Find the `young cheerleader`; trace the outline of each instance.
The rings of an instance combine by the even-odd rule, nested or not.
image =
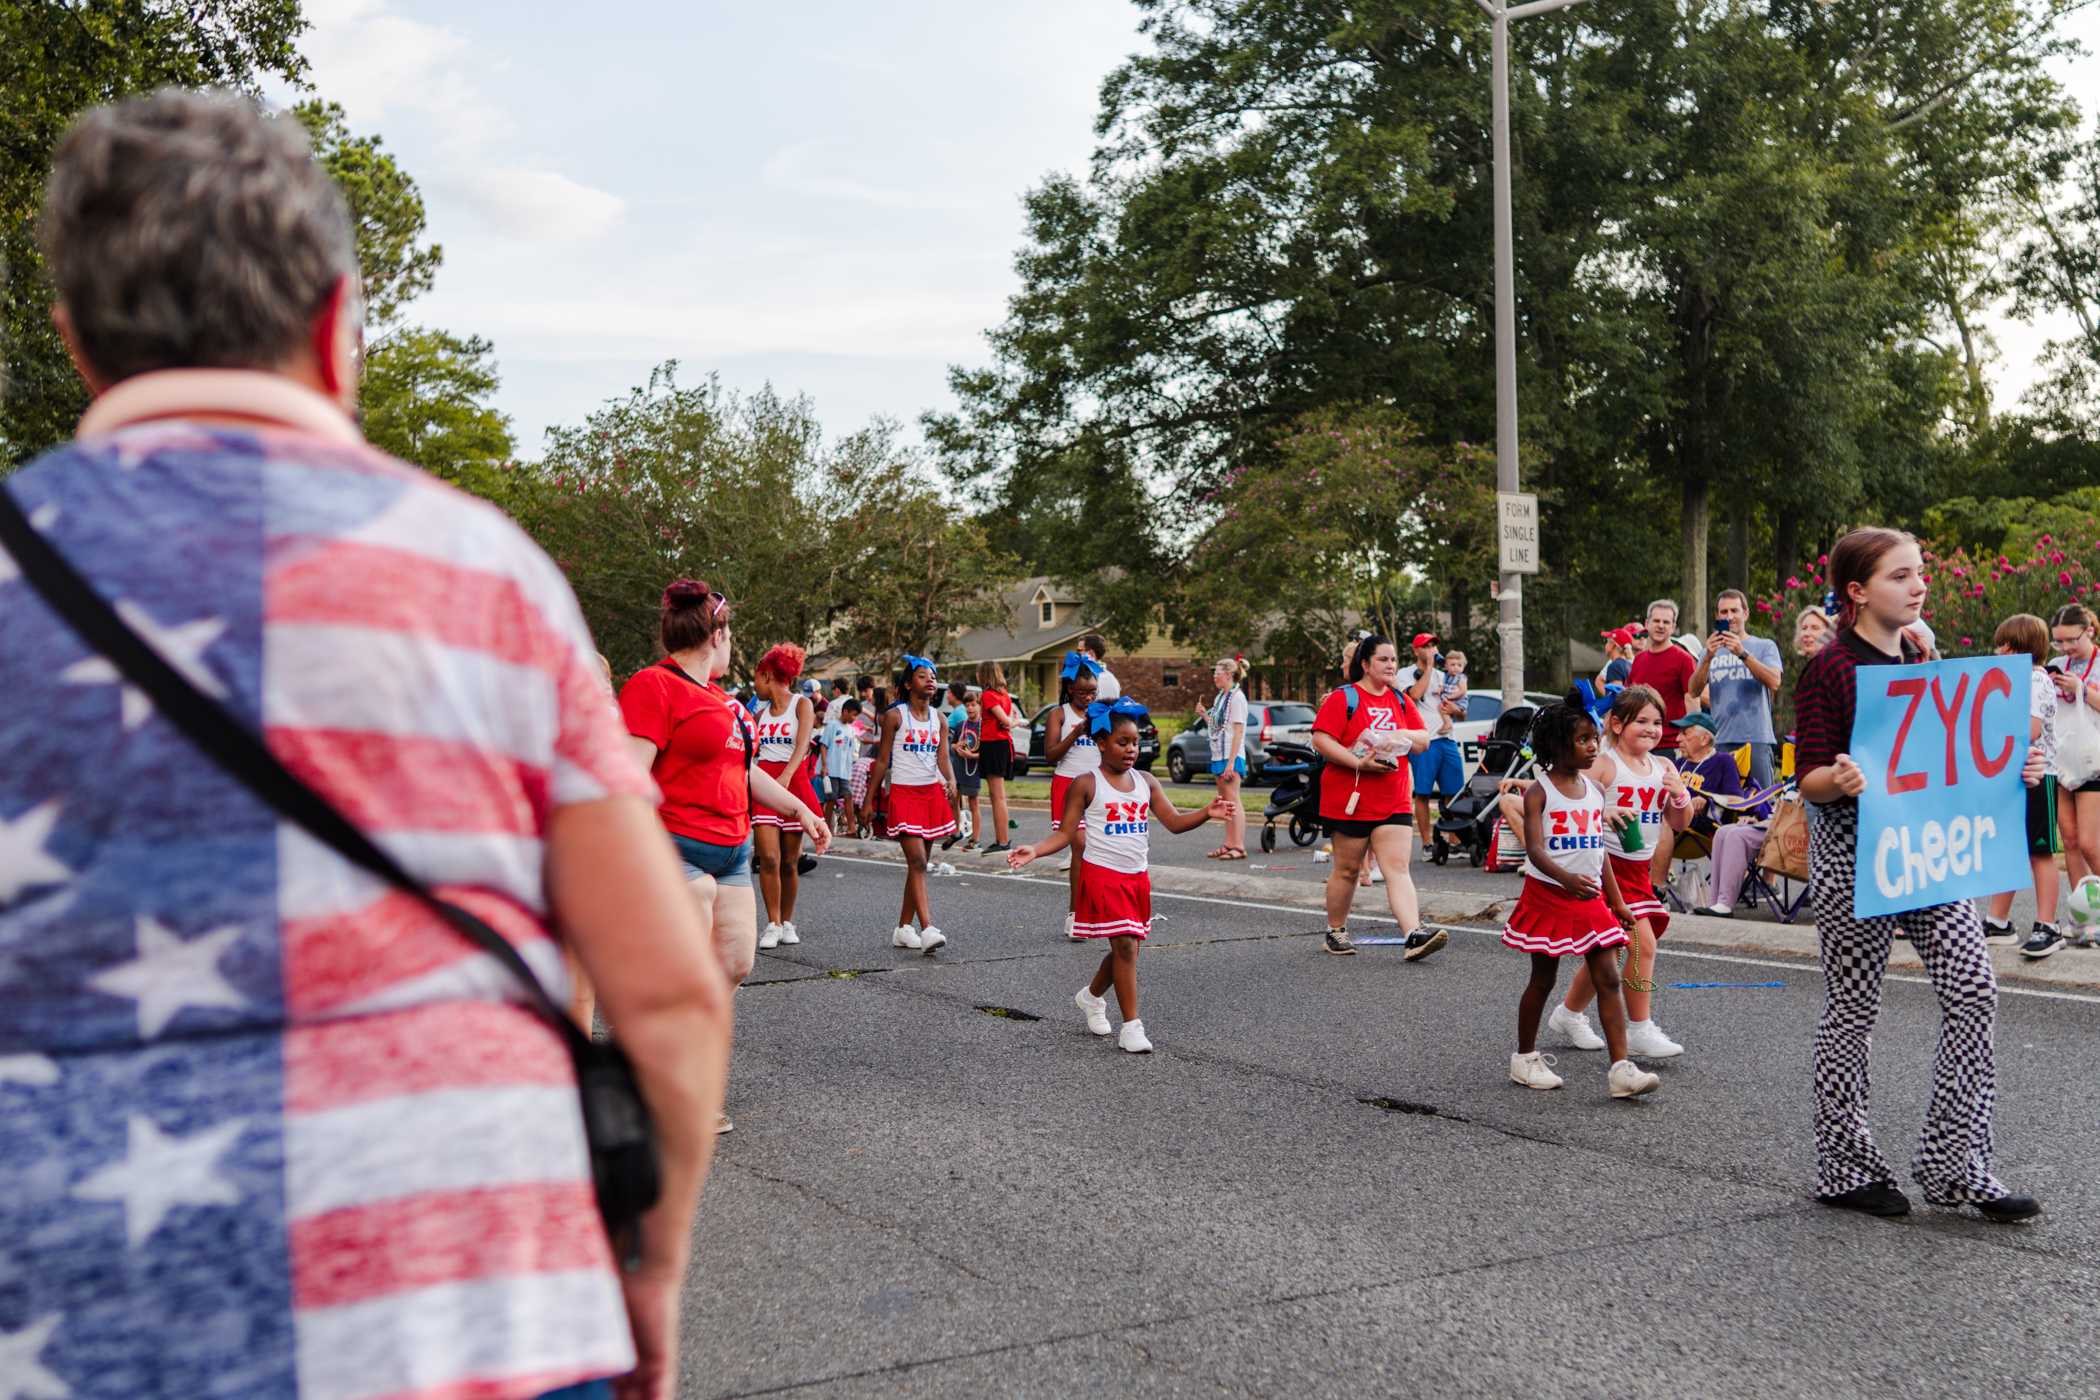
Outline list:
[[[1093,702],[1086,714],[1089,735],[1097,741],[1101,762],[1095,771],[1075,777],[1067,790],[1058,825],[1045,841],[1009,852],[1009,866],[1017,871],[1034,860],[1067,848],[1083,833],[1073,868],[1078,901],[1073,931],[1079,938],[1108,938],[1111,945],[1089,985],[1076,992],[1075,1001],[1093,1035],[1111,1034],[1104,994],[1113,982],[1124,1022],[1118,1039],[1122,1050],[1141,1054],[1153,1049],[1139,1017],[1135,969],[1139,943],[1149,936],[1152,921],[1149,873],[1149,833],[1153,818],[1178,835],[1225,814],[1223,797],[1197,812],[1178,812],[1156,779],[1135,768],[1139,746],[1139,724],[1149,711],[1126,697],[1112,703]]]
[[[1100,768],[1100,751],[1089,729],[1088,707],[1094,702],[1101,665],[1081,652],[1067,652],[1060,673],[1060,704],[1050,715],[1046,724],[1045,757],[1055,765],[1050,790],[1051,832],[1060,831],[1066,796],[1075,780]],[[1065,867],[1070,873],[1070,911],[1065,925],[1068,939],[1078,940],[1074,927],[1078,895],[1078,863],[1069,859]]]
[[[1588,776],[1601,744],[1597,725],[1575,696],[1541,712],[1531,742],[1544,770],[1523,796],[1526,851],[1521,892],[1503,935],[1503,944],[1531,954],[1531,975],[1519,1003],[1517,1052],[1511,1056],[1510,1078],[1519,1085],[1540,1090],[1558,1089],[1564,1082],[1535,1047],[1539,1024],[1557,977],[1559,957],[1582,956],[1597,999],[1611,1061],[1606,1083],[1612,1098],[1636,1097],[1653,1091],[1661,1081],[1628,1058],[1625,1016],[1615,949],[1627,943],[1626,927],[1634,923],[1605,854],[1606,805],[1603,792]]]
[[[807,760],[812,749],[815,726],[814,704],[794,686],[806,659],[803,647],[780,643],[765,653],[757,667],[754,684],[762,704],[755,721],[756,764],[814,810],[822,805],[809,779]],[[768,920],[757,945],[762,951],[801,942],[793,920],[798,892],[802,838],[799,824],[763,808],[753,808],[753,838],[760,888]]]
[[[956,830],[951,808],[955,788],[945,718],[932,703],[937,690],[933,662],[907,654],[897,677],[899,692],[908,698],[882,716],[878,751],[867,785],[872,797],[888,779],[887,825],[890,836],[898,841],[907,863],[907,875],[893,947],[918,950],[929,957],[948,940],[932,920],[927,890],[928,845]],[[919,932],[911,927],[914,913],[919,921]]]
[[[1652,1059],[1680,1056],[1684,1048],[1664,1034],[1652,1019],[1653,970],[1658,942],[1667,930],[1670,915],[1653,890],[1651,860],[1663,843],[1673,844],[1691,818],[1691,803],[1682,774],[1675,764],[1653,756],[1664,727],[1664,704],[1659,694],[1647,686],[1633,685],[1620,690],[1605,717],[1602,749],[1588,776],[1607,797],[1610,810],[1603,833],[1603,847],[1625,905],[1633,916],[1630,961],[1623,979],[1628,1052]],[[1553,1010],[1547,1025],[1579,1050],[1605,1048],[1584,1013],[1595,992],[1586,969],[1577,969],[1565,1001]]]

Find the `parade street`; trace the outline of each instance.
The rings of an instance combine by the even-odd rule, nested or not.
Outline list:
[[[1657,1014],[1688,1051],[1654,1065],[1664,1087],[1636,1102],[1606,1097],[1603,1056],[1553,1046],[1565,1089],[1529,1092],[1506,1078],[1524,959],[1477,930],[1415,965],[1376,945],[1349,959],[1322,954],[1315,911],[1159,894],[1155,940],[1142,953],[1142,1012],[1157,1051],[1134,1056],[1088,1034],[1071,998],[1101,953],[1064,940],[1065,878],[1042,866],[1013,878],[980,861],[931,884],[935,914],[952,941],[933,960],[888,947],[902,875],[895,862],[834,854],[803,881],[800,946],[764,953],[738,999],[730,1114],[706,1191],[683,1319],[683,1394],[701,1396],[1939,1396],[2092,1394],[2100,1312],[2100,1140],[2092,1094],[2100,992],[2007,983],[1997,1021],[1997,1174],[2046,1204],[2037,1224],[2007,1228],[1919,1203],[1908,1219],[1875,1220],[1816,1205],[1807,1064],[1822,982],[1812,962],[1663,944]],[[1905,1166],[1921,1121],[1939,1015],[1929,986],[1892,974],[1876,1042],[1875,1125],[1887,1156]],[[1359,917],[1358,939],[1394,933],[1389,920]]]

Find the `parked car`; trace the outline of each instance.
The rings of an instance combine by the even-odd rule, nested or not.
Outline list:
[[[1045,760],[1048,715],[1058,707],[1053,703],[1040,708],[1031,719],[1029,741],[1025,755],[1016,750],[1011,776],[1017,778],[1026,777],[1033,768],[1042,767],[1046,774],[1055,768]],[[1139,722],[1140,744],[1138,762],[1139,768],[1149,773],[1159,758],[1160,746],[1157,728],[1148,718]]]
[[[1293,763],[1271,764],[1270,745],[1280,741],[1309,744],[1316,708],[1307,702],[1291,700],[1250,701],[1244,748],[1249,781],[1277,781],[1289,773],[1302,771],[1302,765]],[[1208,776],[1210,756],[1208,712],[1204,712],[1169,745],[1166,757],[1169,776],[1175,782],[1199,781]]]

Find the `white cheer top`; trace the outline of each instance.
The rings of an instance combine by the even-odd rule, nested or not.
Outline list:
[[[944,722],[938,711],[930,711],[924,719],[917,718],[909,704],[898,708],[900,721],[891,755],[890,780],[896,786],[920,786],[940,784],[942,780],[937,761]]]
[[[1129,788],[1117,788],[1106,770],[1096,772],[1094,798],[1086,810],[1083,861],[1114,871],[1134,875],[1149,871],[1150,784],[1143,774],[1134,770],[1124,775]]]
[[[1629,853],[1624,846],[1616,820],[1606,822],[1604,849],[1612,856],[1622,858],[1649,859],[1664,837],[1664,810],[1669,792],[1664,782],[1663,760],[1651,754],[1642,769],[1636,770],[1629,756],[1614,750],[1610,754],[1617,771],[1613,787],[1606,795],[1610,807],[1631,809],[1639,818],[1643,844],[1639,853]]]
[[[1544,794],[1544,809],[1540,815],[1546,852],[1566,873],[1588,877],[1601,883],[1605,849],[1605,805],[1603,791],[1585,775],[1582,796],[1571,799],[1542,771],[1537,781]],[[1550,882],[1554,878],[1537,869],[1527,856],[1521,872],[1532,878]]]
[[[782,715],[773,714],[770,709],[762,710],[756,717],[755,756],[758,761],[784,764],[792,757],[796,728],[796,706],[791,699],[788,711]]]
[[[1078,736],[1057,763],[1053,776],[1070,779],[1099,769],[1101,762],[1098,744],[1090,732],[1087,715],[1067,705],[1062,707],[1066,732],[1072,732],[1075,728]]]

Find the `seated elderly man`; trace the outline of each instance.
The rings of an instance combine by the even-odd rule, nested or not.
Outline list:
[[[1707,837],[1711,846],[1712,869],[1709,881],[1709,902],[1693,912],[1724,917],[1731,916],[1736,896],[1766,837],[1770,802],[1742,806],[1745,796],[1736,759],[1716,749],[1714,720],[1707,712],[1697,711],[1676,722],[1681,734],[1679,762],[1693,795],[1694,815],[1690,831]],[[1667,875],[1666,861],[1660,873]]]

